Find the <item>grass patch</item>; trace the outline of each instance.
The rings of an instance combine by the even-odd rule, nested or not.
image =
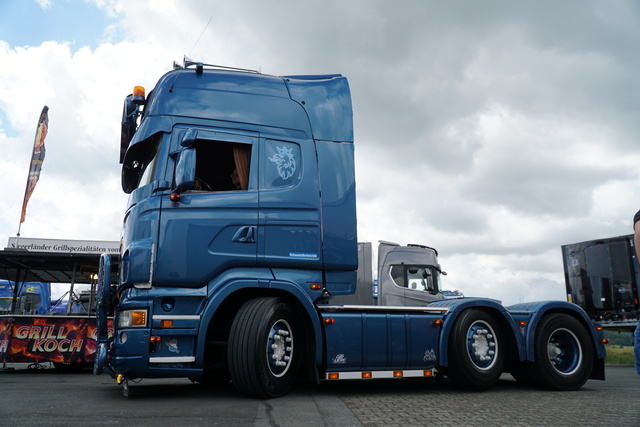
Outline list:
[[[632,346],[606,345],[606,354],[605,363],[613,365],[624,364],[634,364],[634,355]]]

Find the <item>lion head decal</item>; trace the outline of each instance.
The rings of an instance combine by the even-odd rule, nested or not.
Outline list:
[[[278,172],[281,178],[285,180],[293,176],[296,170],[297,165],[293,153],[293,148],[289,149],[285,147],[276,147],[278,152],[268,159],[276,164]]]

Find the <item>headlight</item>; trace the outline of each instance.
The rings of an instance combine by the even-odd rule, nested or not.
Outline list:
[[[118,328],[147,327],[147,309],[138,309],[136,310],[129,310],[121,311],[118,316]]]

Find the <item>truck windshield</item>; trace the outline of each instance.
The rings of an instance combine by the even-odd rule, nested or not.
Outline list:
[[[158,134],[147,141],[138,144],[142,144],[136,151],[136,155],[133,160],[128,164],[131,177],[130,179],[135,180],[136,184],[133,188],[138,188],[146,185],[153,181],[156,174],[158,159],[158,154],[162,138],[162,134]]]

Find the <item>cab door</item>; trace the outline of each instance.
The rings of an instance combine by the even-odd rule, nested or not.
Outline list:
[[[322,269],[322,247],[320,197],[315,146],[312,140],[293,140],[263,139],[260,163],[260,175],[258,265],[268,267],[303,268]]]
[[[182,150],[195,150],[195,179],[192,185],[181,193],[178,201],[172,201],[168,194],[163,196],[160,220],[159,242],[156,260],[154,283],[158,285],[175,285],[201,287],[225,270],[236,267],[251,267],[256,266],[258,213],[257,162],[259,149],[256,134],[229,133],[190,127],[191,139],[185,143],[186,130],[174,132],[178,141],[171,145],[177,149],[173,156],[176,162]]]

